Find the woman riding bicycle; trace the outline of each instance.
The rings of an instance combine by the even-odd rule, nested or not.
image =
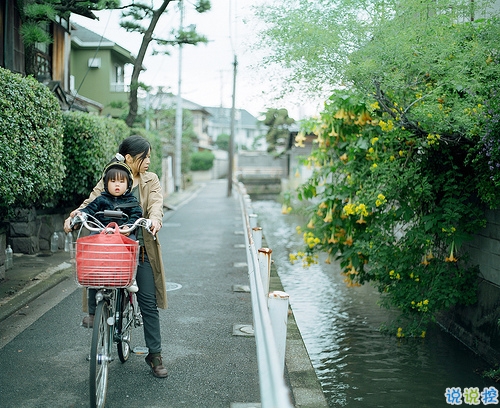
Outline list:
[[[132,169],[133,179],[132,194],[138,199],[144,212],[143,217],[152,220],[151,234],[142,234],[141,230],[137,230],[137,238],[140,244],[139,261],[136,278],[139,289],[137,297],[143,320],[145,342],[149,352],[145,360],[152,370],[153,376],[166,379],[168,373],[162,362],[160,325],[158,308],[166,309],[167,305],[166,285],[160,244],[158,239],[153,239],[162,226],[163,212],[163,198],[158,175],[148,171],[150,162],[151,148],[150,143],[144,138],[135,134],[125,139],[120,145],[117,157],[122,160]],[[79,208],[71,212],[70,217],[65,220],[64,227],[66,232],[71,231],[70,223],[73,216],[82,208],[99,196],[104,189],[104,183],[102,178],[94,188],[88,199],[85,200]],[[87,321],[89,327],[95,312],[95,302],[93,311],[91,302],[89,302]],[[84,302],[84,311],[86,308],[87,299],[85,295]]]

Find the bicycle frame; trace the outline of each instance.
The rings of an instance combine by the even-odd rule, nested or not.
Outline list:
[[[114,360],[112,356],[112,345],[117,343],[118,356],[122,363],[127,361],[131,352],[130,343],[131,329],[139,326],[143,323],[137,304],[136,294],[122,287],[96,287],[96,305],[90,355],[89,389],[90,393],[90,407],[104,408],[106,398],[108,379],[109,363]],[[95,217],[82,213],[72,222],[72,226],[77,222],[82,223],[82,227],[94,232],[108,231],[107,227],[103,226]],[[120,230],[126,233],[134,230],[139,226],[143,226],[148,232],[151,225],[150,220],[140,218],[131,227]],[[104,211],[106,216],[119,216],[121,212],[117,211]],[[93,219],[89,223],[88,218]],[[111,233],[115,229],[109,229]]]

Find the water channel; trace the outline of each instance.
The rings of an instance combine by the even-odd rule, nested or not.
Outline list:
[[[297,216],[281,214],[281,205],[274,201],[252,201],[253,212],[258,214],[258,225],[262,227],[267,244],[272,250],[272,257],[285,290],[290,296],[290,303],[310,357],[330,407],[372,408],[377,407],[426,408],[445,407],[451,405],[445,395],[447,388],[459,387],[463,393],[466,388],[477,387],[480,394],[486,388],[500,390],[500,385],[480,374],[488,367],[483,360],[474,354],[461,343],[436,325],[430,328],[425,339],[400,339],[384,335],[379,331],[379,327],[391,319],[391,312],[378,306],[379,296],[377,290],[367,285],[357,288],[348,288],[343,281],[338,265],[321,262],[305,270],[299,262],[291,265],[287,254],[303,249],[302,237],[297,234],[295,227],[304,223]],[[479,400],[479,405],[485,405],[483,400]]]

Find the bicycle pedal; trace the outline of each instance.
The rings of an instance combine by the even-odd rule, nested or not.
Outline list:
[[[137,346],[131,350],[135,354],[142,355],[147,354],[149,353],[149,349],[147,347],[141,346]]]

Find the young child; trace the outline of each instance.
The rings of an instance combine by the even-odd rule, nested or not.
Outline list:
[[[142,217],[143,211],[138,200],[131,192],[133,181],[132,172],[128,165],[122,162],[117,161],[109,163],[105,168],[103,176],[104,186],[104,191],[84,208],[79,211],[95,216],[104,226],[114,221],[120,226],[124,224],[132,224],[138,219]],[[102,214],[96,215],[96,213],[105,210],[120,210],[128,216],[128,219],[119,220],[106,217]],[[134,236],[130,237],[135,240]]]
[[[130,167],[126,164],[119,161],[109,163],[105,168],[103,176],[104,186],[104,191],[85,207],[78,210],[94,216],[105,226],[111,222],[115,222],[120,226],[126,224],[132,224],[143,215],[143,211],[138,200],[131,192],[133,184],[133,176]],[[117,220],[117,219],[106,217],[102,214],[95,214],[105,210],[120,210],[128,216],[128,219]],[[135,279],[131,286],[127,289],[132,292],[137,292],[138,288]],[[133,241],[137,240],[134,233],[128,235]]]

